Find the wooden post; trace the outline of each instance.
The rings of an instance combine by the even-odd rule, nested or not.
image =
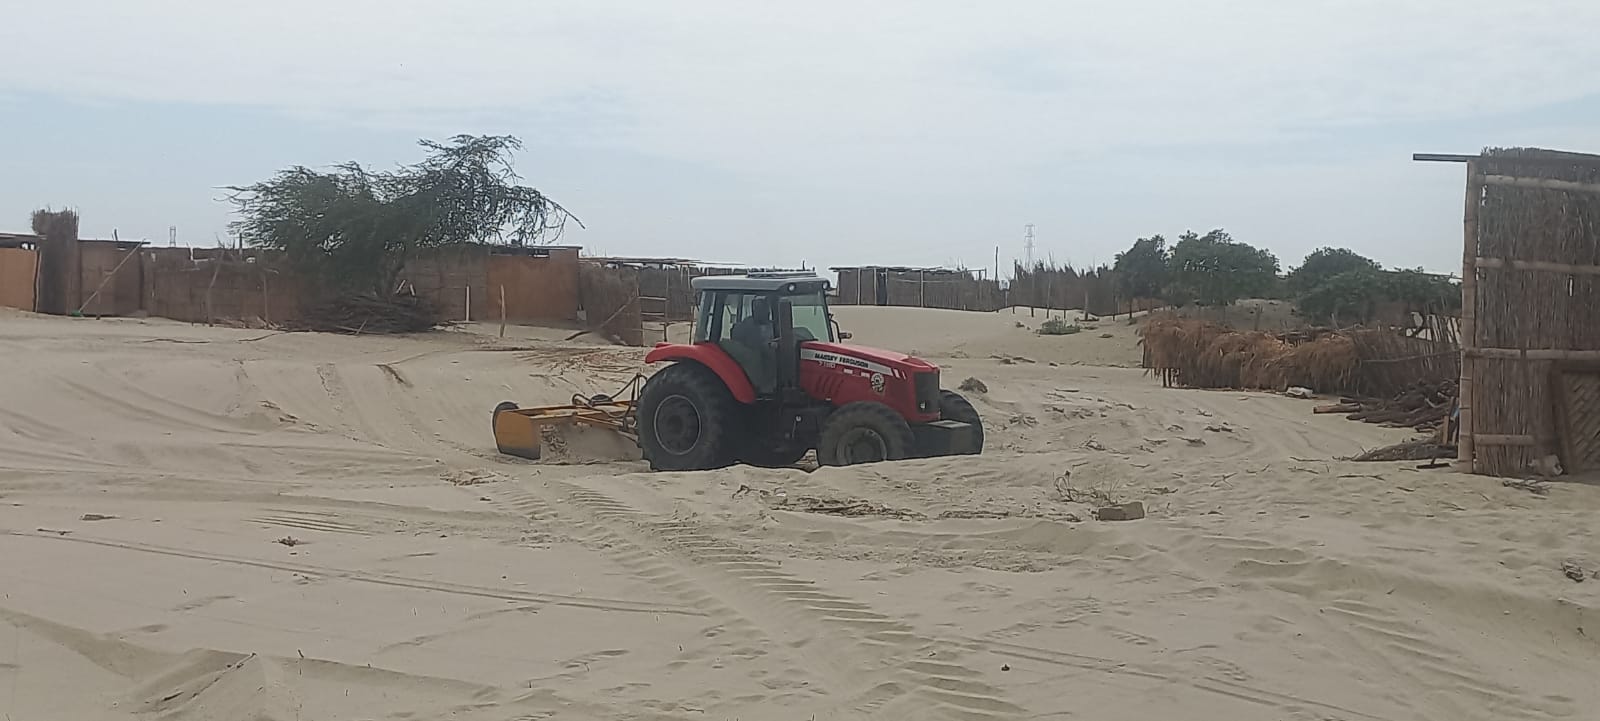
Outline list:
[[[1458,467],[1465,472],[1475,472],[1474,442],[1476,430],[1473,411],[1475,391],[1474,380],[1476,361],[1472,351],[1476,349],[1476,316],[1478,236],[1478,210],[1482,202],[1483,182],[1477,161],[1469,161],[1467,165],[1467,182],[1463,221],[1463,266],[1462,277],[1461,346],[1462,354],[1458,387]]]
[[[207,286],[204,298],[208,326],[214,325],[215,318],[212,301],[214,288],[220,269],[223,258],[221,256],[225,253],[225,249],[219,248],[218,253],[212,257],[213,267],[213,272]]]
[[[470,284],[464,287],[465,295],[464,322],[471,322],[471,299]]]
[[[1053,310],[1053,290],[1054,272],[1047,277],[1045,300],[1046,302],[1046,319],[1049,319]]]
[[[504,339],[506,327],[506,298],[504,285],[499,286],[500,313],[501,317],[500,321],[499,336]]]

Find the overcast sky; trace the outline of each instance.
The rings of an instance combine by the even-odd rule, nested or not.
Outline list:
[[[147,0],[0,0],[0,231],[27,230],[29,210],[46,205],[79,209],[85,236],[166,239],[173,225],[181,244],[213,244],[231,218],[218,186],[253,182],[283,167],[355,160],[379,167],[418,159],[417,137],[509,132],[528,143],[516,164],[527,180],[577,213],[589,227],[564,238],[597,253],[676,256],[767,265],[870,263],[986,267],[1021,255],[1024,224],[1036,224],[1037,255],[1082,265],[1107,261],[1141,235],[1219,228],[1277,253],[1287,269],[1318,245],[1346,245],[1391,265],[1459,269],[1462,167],[1410,162],[1411,152],[1474,152],[1484,146],[1528,145],[1600,152],[1600,0],[1288,0],[1068,2],[710,1],[336,0],[245,3]]]

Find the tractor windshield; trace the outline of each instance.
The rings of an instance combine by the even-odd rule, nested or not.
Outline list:
[[[798,340],[802,342],[812,340],[833,341],[824,292],[815,292],[781,296],[751,293],[701,293],[693,337],[694,342],[719,342],[733,338],[733,327],[755,315],[770,318],[762,312],[778,300],[791,306],[793,326]]]
[[[792,304],[792,318],[797,340],[802,342],[812,340],[831,341],[830,327],[824,295],[820,292],[787,296],[785,300]]]

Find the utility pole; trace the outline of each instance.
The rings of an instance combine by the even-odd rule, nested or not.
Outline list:
[[[1024,246],[1026,267],[1031,270],[1034,264],[1033,253],[1035,246],[1034,224],[1030,223],[1025,225]]]
[[[1033,273],[1034,269],[1033,253],[1035,245],[1034,240],[1034,224],[1029,223],[1025,225],[1024,245],[1026,269],[1029,274],[1029,295],[1030,317],[1034,316],[1035,310],[1034,306],[1037,300],[1034,296],[1036,277]]]

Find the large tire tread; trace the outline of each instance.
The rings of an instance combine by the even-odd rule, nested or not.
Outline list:
[[[723,382],[713,371],[698,363],[681,361],[661,370],[647,380],[641,394],[638,409],[639,442],[644,456],[653,470],[664,471],[706,470],[728,466],[733,463],[739,432],[737,403]],[[655,411],[661,402],[672,395],[681,395],[689,399],[700,416],[700,436],[694,447],[684,454],[673,454],[663,449],[653,429]]]
[[[864,426],[872,428],[884,441],[889,456],[883,460],[900,460],[912,457],[915,450],[915,438],[911,428],[905,419],[888,406],[881,403],[869,401],[859,401],[844,405],[832,413],[823,424],[816,456],[820,465],[843,465],[839,446],[845,434],[852,429]]]

